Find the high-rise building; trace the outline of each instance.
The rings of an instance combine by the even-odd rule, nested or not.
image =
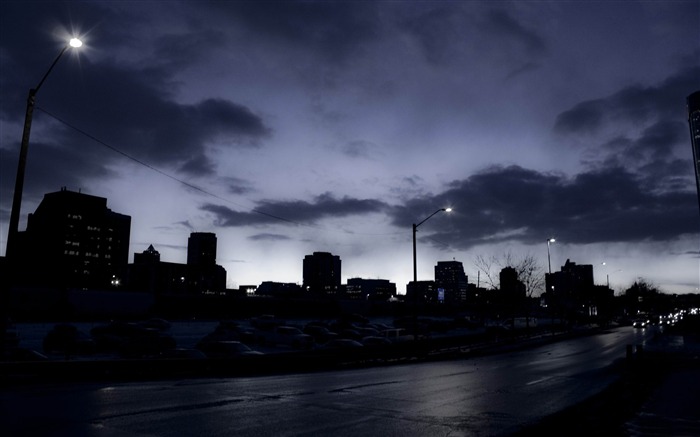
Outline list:
[[[35,212],[29,215],[26,231],[18,233],[19,253],[20,284],[80,289],[103,289],[119,284],[126,271],[128,257],[131,217],[114,212],[107,208],[107,199],[68,190],[64,188],[57,192],[46,194]]]
[[[339,292],[341,281],[341,262],[340,257],[327,252],[315,252],[311,255],[306,255],[303,261],[303,288],[312,293],[333,295]]]
[[[526,288],[524,283],[519,280],[519,276],[517,270],[510,266],[509,266],[502,269],[499,274],[500,290],[504,295],[503,297],[507,299],[517,299],[526,297]]]
[[[687,97],[687,104],[689,127],[690,127],[691,143],[693,154],[694,165],[696,180],[696,186],[698,197],[698,202],[700,207],[700,91],[696,91]]]
[[[188,239],[187,265],[210,266],[216,265],[217,242],[217,238],[214,233],[200,232],[193,232]]]
[[[435,286],[438,291],[438,297],[444,297],[444,301],[451,303],[463,302],[467,301],[468,279],[465,274],[462,262],[454,261],[439,261],[435,267]]]

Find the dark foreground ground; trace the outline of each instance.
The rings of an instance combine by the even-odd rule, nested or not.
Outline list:
[[[614,364],[621,377],[601,393],[579,404],[548,417],[537,424],[518,432],[516,436],[546,436],[551,435],[584,436],[700,436],[700,335],[661,336],[652,348],[629,351],[628,356]],[[39,383],[58,380],[113,379],[117,380],[150,379],[156,377],[193,377],[259,373],[278,373],[279,369],[266,357],[253,357],[249,361],[237,362],[237,370],[232,372],[229,361],[203,361],[121,360],[110,363],[82,362],[35,363],[36,367],[19,369],[7,363],[3,366],[0,386],[7,384]],[[355,352],[350,362],[335,354],[306,356],[302,354],[290,354],[284,358],[286,371],[312,371],[320,368],[374,365],[389,365],[397,361],[403,361],[409,351],[400,349],[390,356],[384,356],[378,364],[374,356],[359,361]],[[492,353],[546,341],[555,341],[557,336],[484,348],[484,350],[444,349],[444,356],[435,356],[423,350],[422,359],[449,359],[452,354],[462,355]],[[309,368],[309,363],[315,363],[316,368]]]

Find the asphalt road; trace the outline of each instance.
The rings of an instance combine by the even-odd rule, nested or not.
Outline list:
[[[625,358],[626,345],[644,344],[651,333],[626,327],[595,335],[570,339],[525,350],[467,359],[326,372],[239,378],[205,379],[109,384],[94,383],[38,385],[9,388],[0,391],[0,433],[15,436],[315,436],[320,435],[357,436],[507,435],[599,392],[617,377],[612,363]]]

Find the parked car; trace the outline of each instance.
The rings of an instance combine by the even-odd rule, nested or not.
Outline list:
[[[313,337],[316,344],[323,344],[335,339],[338,337],[338,334],[329,330],[325,327],[318,325],[313,325],[309,324],[304,328],[303,332]]]
[[[158,318],[152,318],[145,321],[138,323],[139,326],[146,328],[151,328],[163,332],[169,331],[171,326],[170,322],[164,319]]]
[[[285,321],[276,317],[273,315],[262,315],[257,317],[250,319],[250,324],[257,329],[268,330],[272,329],[278,326],[285,325]]]
[[[376,348],[378,349],[384,347],[390,346],[393,344],[388,338],[376,336],[370,336],[362,338],[362,344],[367,347]]]
[[[42,346],[45,353],[85,354],[93,354],[96,350],[96,345],[93,339],[87,334],[79,330],[76,326],[68,324],[56,324],[44,337]]]
[[[202,341],[240,341],[244,343],[253,343],[256,338],[255,331],[254,329],[241,326],[236,322],[228,321],[222,321],[217,326],[214,331],[206,335]]]
[[[176,348],[163,351],[158,356],[158,358],[169,359],[177,359],[188,360],[201,359],[205,359],[208,357],[203,352],[198,349]]]
[[[342,338],[354,340],[359,342],[362,339],[363,335],[358,331],[354,329],[343,329],[338,333],[340,338]]]
[[[41,353],[31,349],[20,347],[12,347],[8,348],[1,352],[1,361],[47,361],[48,357]]]
[[[304,334],[299,328],[288,326],[279,326],[269,331],[260,331],[259,335],[262,343],[274,346],[277,345],[282,345],[298,349],[307,349],[313,347],[314,343],[313,337],[307,334]]]
[[[253,350],[245,344],[238,341],[204,341],[206,342],[201,342],[197,345],[197,349],[203,352],[208,358],[217,359],[222,359],[233,358],[252,355],[263,355],[263,353]]]
[[[393,329],[388,329],[380,332],[379,335],[380,336],[387,339],[393,343],[408,341],[414,340],[414,336],[408,333],[405,329],[401,328],[395,328]]]
[[[363,344],[357,341],[351,339],[341,338],[337,338],[339,339],[332,340],[325,344],[318,349],[327,350],[345,350],[349,349],[364,348]]]
[[[133,357],[156,356],[166,350],[173,349],[176,347],[176,340],[170,335],[151,328],[146,328],[134,323],[113,322],[109,324],[95,327],[91,330],[91,334],[98,347],[104,350],[117,352],[124,356]]]

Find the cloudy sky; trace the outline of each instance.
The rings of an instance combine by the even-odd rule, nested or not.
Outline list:
[[[684,98],[700,88],[700,4],[696,1],[351,1],[126,1],[60,2],[3,0],[0,5],[0,233],[4,252],[27,90],[37,84],[70,35],[82,36],[84,47],[67,51],[39,92],[31,137],[20,230],[45,193],[68,189],[107,198],[109,209],[132,216],[130,259],[153,243],[164,261],[185,262],[189,232],[216,232],[218,239],[218,262],[228,270],[228,287],[271,281],[302,282],[302,257],[318,250],[341,256],[343,277],[385,278],[396,282],[400,294],[412,276],[412,224],[449,205],[454,211],[437,214],[418,228],[418,279],[432,279],[437,260],[461,260],[471,282],[477,282],[476,256],[533,255],[547,270],[547,237],[558,239],[550,248],[553,271],[569,260],[594,265],[596,282],[622,291],[640,276],[668,293],[697,292],[700,280],[700,220]]]

